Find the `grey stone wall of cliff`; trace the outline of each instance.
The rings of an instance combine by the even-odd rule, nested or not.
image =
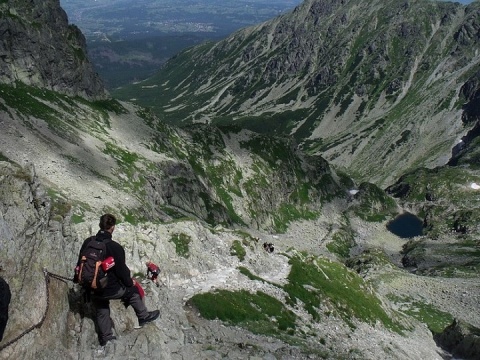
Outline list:
[[[70,265],[76,256],[76,236],[62,214],[54,210],[37,178],[33,168],[23,169],[6,162],[0,162],[0,259],[2,270],[1,276],[10,287],[11,295],[9,314],[1,346],[11,341],[33,326],[41,322],[46,313],[47,305],[46,282],[43,269],[58,274],[71,274]],[[49,292],[48,313],[41,327],[30,332],[11,345],[0,351],[0,359],[40,358],[51,348],[59,348],[59,343],[64,342],[67,334],[67,316],[69,309],[68,286],[60,281],[51,279],[48,286]]]
[[[205,230],[198,222],[176,223],[135,227],[125,224],[116,228],[115,239],[124,245],[129,264],[133,273],[143,272],[146,255],[152,256],[162,267],[161,275],[162,287],[158,288],[146,285],[146,303],[149,309],[161,309],[161,316],[156,323],[141,329],[134,329],[138,321],[132,308],[125,310],[120,301],[111,301],[112,315],[118,340],[104,348],[98,347],[91,304],[83,303],[81,290],[52,277],[46,285],[43,269],[62,276],[71,275],[81,239],[96,230],[95,224],[88,222],[76,226],[69,223],[68,205],[63,208],[52,201],[37,178],[34,168],[22,168],[0,160],[0,262],[3,269],[1,275],[9,285],[12,293],[8,321],[3,339],[0,343],[0,359],[130,359],[175,359],[218,358],[222,354],[233,359],[245,358],[247,353],[256,352],[255,348],[238,348],[237,343],[253,343],[262,347],[261,353],[298,351],[284,347],[280,341],[252,335],[240,329],[231,329],[218,322],[210,323],[197,318],[199,327],[190,325],[190,312],[183,309],[186,298],[204,288],[222,286],[235,280],[228,281],[216,264],[233,269],[238,266],[238,258],[230,255],[230,244],[235,237],[233,233],[216,234]],[[176,256],[175,245],[168,240],[172,234],[189,233],[193,242],[190,246],[191,255],[188,259]],[[217,343],[215,351],[203,344]],[[265,253],[261,252],[265,259],[273,260]],[[32,330],[12,343],[28,329]],[[228,339],[225,343],[216,341],[220,338]],[[239,277],[233,273],[233,280]],[[240,277],[248,282],[248,278]]]
[[[59,0],[10,0],[0,3],[0,83],[13,83],[20,81],[28,85],[41,87],[70,95],[76,95],[91,99],[102,99],[108,96],[102,81],[94,70],[87,57],[86,41],[80,30],[75,25],[69,25],[66,13],[60,6]]]

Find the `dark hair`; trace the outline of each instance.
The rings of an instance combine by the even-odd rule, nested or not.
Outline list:
[[[105,214],[100,217],[100,221],[99,226],[101,230],[107,230],[116,225],[116,219],[114,215],[110,214]]]

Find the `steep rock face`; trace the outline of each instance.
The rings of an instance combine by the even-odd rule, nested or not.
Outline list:
[[[236,132],[227,132],[208,125],[199,124],[189,128],[187,132],[181,130],[177,133],[180,137],[176,142],[182,146],[171,154],[171,160],[156,164],[156,171],[148,175],[145,188],[153,208],[169,205],[200,217],[211,224],[242,224],[259,229],[281,230],[289,221],[301,218],[309,218],[321,212],[323,205],[334,198],[346,204],[348,179],[338,175],[323,158],[316,156],[307,156],[290,140],[283,138],[273,138],[244,130]],[[178,153],[181,147],[183,154]]]
[[[222,131],[217,128],[198,125],[182,130],[142,118],[142,110],[127,103],[121,104],[113,100],[98,102],[79,101],[56,93],[17,84],[16,87],[3,85],[4,103],[0,107],[0,115],[4,132],[0,132],[0,155],[18,164],[33,163],[39,176],[51,179],[47,186],[80,206],[76,214],[81,217],[91,209],[116,208],[122,214],[133,214],[138,219],[173,219],[165,213],[200,217],[212,224],[248,224],[258,228],[281,229],[291,220],[308,217],[314,212],[320,211],[324,203],[336,198],[347,199],[347,191],[341,179],[320,156],[309,157],[287,140],[280,138],[274,139],[248,131],[238,132]]]
[[[477,72],[464,84],[460,90],[464,98],[465,98],[464,111],[462,118],[465,123],[470,123],[480,120],[480,107],[479,103],[480,97],[480,72]]]
[[[462,321],[455,319],[453,323],[445,329],[442,333],[435,336],[436,341],[444,348],[451,352],[456,357],[464,359],[478,359],[480,356],[480,329],[474,327]]]
[[[66,13],[61,9],[59,0],[8,0],[0,3],[0,82],[5,83],[13,83],[20,81],[26,84],[45,88],[71,95],[77,95],[92,99],[106,98],[106,93],[102,82],[94,71],[86,56],[86,44],[84,36],[76,26],[69,25]]]
[[[227,210],[224,205],[213,199],[214,189],[204,182],[200,180],[191,167],[184,163],[172,162],[166,162],[162,164],[158,164],[158,174],[153,174],[148,176],[146,186],[147,197],[152,204],[153,209],[158,208],[164,205],[169,205],[214,223],[232,224],[232,219],[229,218]]]
[[[469,109],[462,108],[466,93],[460,90],[465,83],[476,86],[471,79],[479,68],[478,39],[478,2],[465,7],[457,3],[422,1],[369,1],[353,0],[338,2],[310,0],[304,2],[292,12],[260,25],[242,30],[215,44],[205,44],[185,51],[169,61],[157,75],[146,81],[114,93],[126,99],[135,97],[140,104],[153,106],[162,117],[171,122],[205,122],[220,123],[233,122],[259,132],[294,135],[305,149],[323,156],[335,165],[343,166],[356,173],[360,180],[372,181],[382,186],[387,185],[408,169],[422,163],[430,167],[446,164],[452,146],[472,127],[471,123],[462,122],[462,114]]]
[[[66,215],[55,211],[38,180],[33,169],[22,169],[5,162],[0,162],[0,254],[3,269],[2,276],[9,285],[11,293],[11,302],[9,308],[9,318],[6,326],[2,347],[34,326],[42,325],[44,329],[48,328],[51,336],[39,338],[38,331],[30,332],[14,343],[1,351],[1,358],[33,358],[37,352],[40,359],[46,357],[46,348],[57,346],[63,342],[67,333],[65,320],[68,309],[68,302],[65,285],[60,282],[52,283],[49,288],[42,270],[47,269],[52,272],[66,274],[72,271],[67,266],[73,260],[72,243],[75,236],[69,224],[64,222]],[[39,339],[35,346],[25,346],[33,338]]]

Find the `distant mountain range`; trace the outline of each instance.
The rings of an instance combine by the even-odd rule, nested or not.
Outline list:
[[[306,151],[324,156],[335,165],[346,169],[360,179],[387,185],[404,172],[421,165],[430,166],[445,164],[451,156],[451,149],[474,124],[468,121],[471,97],[476,90],[475,81],[479,67],[478,40],[479,2],[466,7],[457,3],[422,1],[409,2],[352,0],[340,3],[308,0],[291,12],[259,25],[238,31],[222,41],[203,44],[184,51],[173,58],[155,75],[147,80],[114,91],[116,97],[150,107],[165,121],[174,124],[201,122],[216,124],[233,124],[266,134],[293,135]]]

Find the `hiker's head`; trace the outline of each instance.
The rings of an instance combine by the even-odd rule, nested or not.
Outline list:
[[[105,214],[100,217],[100,221],[99,226],[101,230],[109,231],[112,232],[114,227],[116,224],[116,219],[114,215],[110,214]]]

